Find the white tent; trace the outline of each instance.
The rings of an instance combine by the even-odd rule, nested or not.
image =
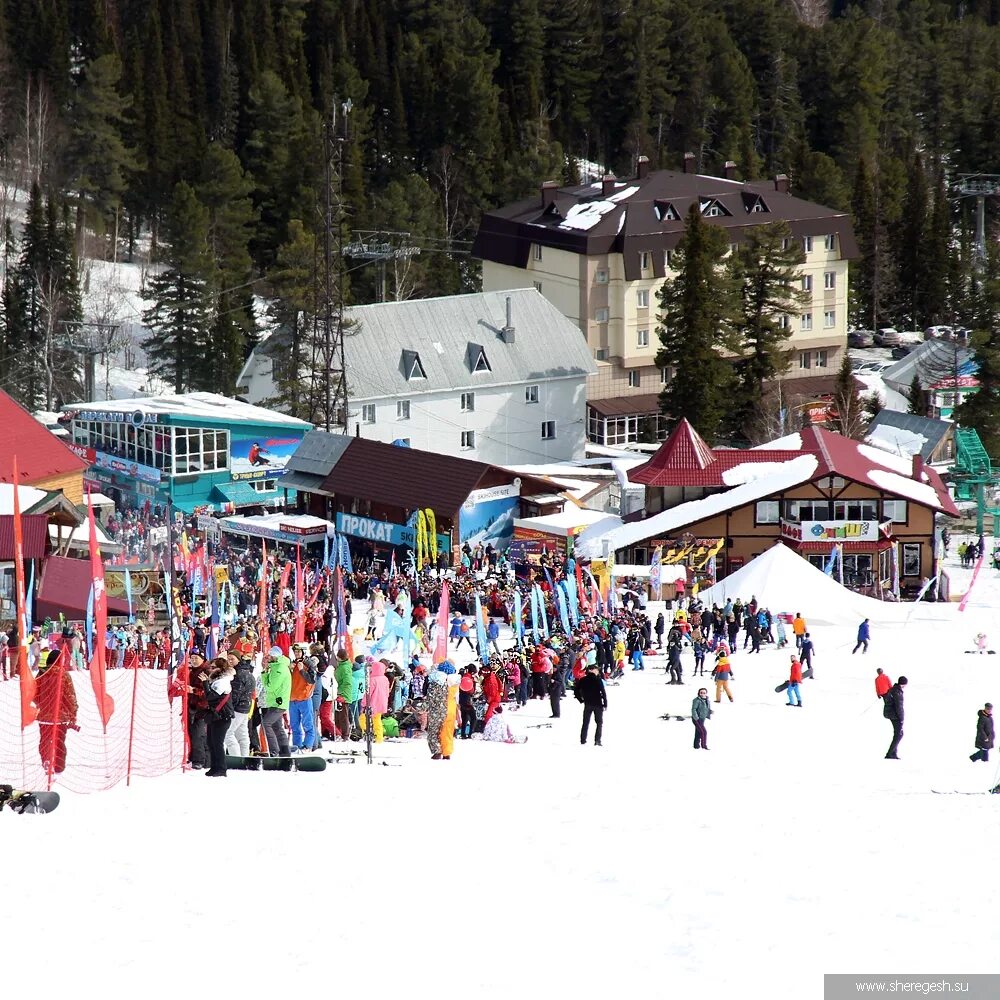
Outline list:
[[[914,605],[885,602],[852,592],[779,541],[772,547],[712,587],[700,592],[698,596],[707,606],[724,605],[727,600],[739,598],[746,602],[755,597],[760,605],[767,608],[774,614],[800,612],[808,624],[855,625],[866,617],[875,622],[900,622],[914,609]],[[923,605],[921,609],[931,609],[932,605]]]

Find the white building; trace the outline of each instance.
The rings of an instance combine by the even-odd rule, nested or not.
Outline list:
[[[349,432],[365,438],[501,465],[573,460],[584,457],[586,381],[596,365],[576,326],[536,290],[520,289],[351,307],[345,314],[352,324],[344,340],[349,398]],[[279,331],[253,351],[238,379],[238,393],[250,403],[263,403],[275,396],[272,361],[288,343]]]

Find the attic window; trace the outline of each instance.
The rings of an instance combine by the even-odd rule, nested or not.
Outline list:
[[[407,380],[426,379],[426,374],[418,353],[414,351],[403,351],[403,368],[404,376]]]
[[[654,213],[659,221],[679,221],[679,215],[674,207],[671,203],[662,201],[654,201]]]
[[[472,369],[473,373],[486,372],[492,371],[484,351],[481,347],[475,359],[474,366]]]
[[[730,214],[717,200],[713,199],[700,201],[699,208],[702,216],[706,218],[726,216]]]
[[[747,212],[751,214],[762,213],[766,213],[770,211],[760,195],[754,198],[747,198],[745,203]]]

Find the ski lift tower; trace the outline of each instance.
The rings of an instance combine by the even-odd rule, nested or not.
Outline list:
[[[976,201],[976,236],[977,254],[980,261],[985,260],[986,252],[985,209],[986,198],[1000,196],[1000,175],[994,174],[963,174],[958,176],[954,189],[959,197],[974,197]]]
[[[355,231],[353,241],[344,246],[342,252],[344,256],[374,262],[376,266],[376,302],[386,302],[386,265],[388,261],[404,259],[419,255],[420,248],[410,244],[410,233],[385,231]]]
[[[1000,480],[1000,469],[993,465],[975,429],[956,427],[955,432],[956,451],[954,464],[949,470],[955,486],[956,499],[977,502],[977,534],[982,535],[984,531],[984,516],[989,513],[994,519],[994,535],[1000,538],[1000,509],[993,498],[993,494]],[[992,505],[987,505],[986,492],[988,486],[991,490]]]
[[[119,349],[123,340],[119,324],[81,321],[62,321],[64,329],[63,346],[82,357],[84,366],[84,397],[87,402],[95,402],[96,386],[95,372],[97,357]]]

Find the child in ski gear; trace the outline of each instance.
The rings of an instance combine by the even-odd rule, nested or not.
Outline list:
[[[975,643],[980,654],[985,653],[987,646],[987,635],[980,631],[975,638]]]
[[[517,739],[511,731],[503,712],[502,708],[498,707],[484,728],[483,737],[484,741],[499,742],[511,744],[525,741]]]
[[[994,721],[992,715],[993,705],[987,702],[983,709],[979,710],[977,718],[976,740],[975,741],[976,751],[969,759],[974,762],[979,761],[988,762],[989,751],[994,745]]]
[[[852,651],[852,655],[856,653],[859,648],[864,647],[863,651],[867,654],[870,636],[870,628],[869,619],[867,618],[858,626],[857,637],[857,642]]]
[[[791,662],[789,680],[787,691],[788,700],[786,704],[790,707],[796,706],[802,708],[802,701],[800,689],[800,685],[802,678],[802,668],[801,664],[794,654],[790,658]],[[793,702],[793,693],[795,699]]]
[[[883,699],[892,686],[892,682],[888,675],[885,674],[881,668],[878,668],[875,680],[875,686],[876,694],[879,699]]]
[[[691,716],[695,731],[693,749],[707,749],[707,720],[712,716],[712,710],[709,702],[707,689],[701,687],[692,703]]]
[[[383,742],[384,736],[382,722],[382,715],[388,711],[389,681],[386,675],[386,664],[382,661],[369,659],[368,663],[369,675],[369,686],[362,699],[361,709],[371,711],[373,739],[377,743]],[[361,718],[367,718],[366,714]]]
[[[891,722],[893,729],[893,738],[885,757],[889,759],[899,759],[897,753],[903,734],[904,708],[904,688],[908,682],[906,676],[900,676],[897,682],[889,690],[884,699],[883,715]]]
[[[728,655],[724,652],[721,652],[717,658],[716,665],[712,673],[716,683],[716,695],[715,702],[720,704],[722,691],[724,690],[730,702],[734,700],[729,687],[729,681],[733,676]]]

